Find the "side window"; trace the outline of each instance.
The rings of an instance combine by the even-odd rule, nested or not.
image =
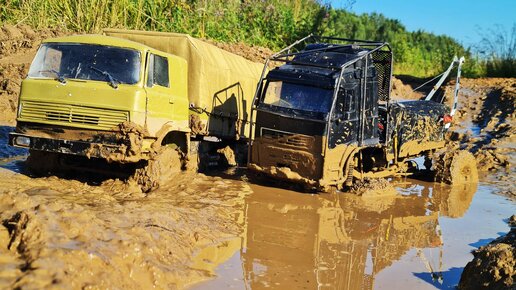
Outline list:
[[[165,87],[169,87],[170,85],[169,80],[168,59],[164,57],[152,54],[151,54],[150,58],[149,69],[149,74],[147,82],[147,87],[152,87],[153,85],[157,85]]]
[[[355,90],[351,90],[347,89],[348,90],[345,90],[345,102],[344,110],[348,112],[351,112],[355,110]]]

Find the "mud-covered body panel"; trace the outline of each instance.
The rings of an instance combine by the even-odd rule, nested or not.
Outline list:
[[[264,111],[259,111],[256,118],[258,124],[255,130],[255,138],[252,146],[250,163],[254,164],[265,170],[272,167],[281,168],[287,168],[302,177],[311,180],[317,180],[322,176],[323,156],[322,157],[324,147],[323,140],[323,134],[325,127],[324,122],[308,120],[297,119]]]
[[[409,157],[424,151],[440,148],[444,146],[444,134],[446,129],[442,117],[449,113],[449,109],[446,105],[431,101],[407,101],[398,103],[391,104],[389,108],[389,128],[391,128],[391,137],[387,145],[388,152],[393,153],[399,157]]]

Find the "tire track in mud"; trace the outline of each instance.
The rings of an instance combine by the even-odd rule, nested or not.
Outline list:
[[[173,183],[163,187],[147,196],[118,181],[105,182],[100,186],[91,186],[75,180],[66,180],[55,177],[33,178],[4,169],[0,169],[0,219],[3,225],[0,231],[0,266],[3,270],[0,279],[0,287],[32,289],[53,287],[80,288],[107,288],[116,285],[121,288],[128,289],[157,287],[162,288],[181,288],[212,276],[215,266],[229,257],[240,248],[241,226],[243,219],[244,197],[252,191],[245,182],[189,173],[178,175]]]

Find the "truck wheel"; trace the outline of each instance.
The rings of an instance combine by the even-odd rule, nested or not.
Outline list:
[[[453,151],[446,151],[434,158],[434,162],[433,166],[435,171],[435,177],[436,181],[456,185],[456,184],[475,183],[478,181],[478,172],[475,158],[469,151],[463,150],[457,150]]]
[[[38,150],[33,150],[31,149],[25,163],[26,168],[32,173],[39,176],[46,176],[55,173],[59,170],[60,160],[60,156],[58,153],[42,151]]]
[[[143,192],[146,193],[150,192],[158,188],[162,185],[171,180],[178,173],[182,170],[182,155],[177,149],[167,146],[161,148],[159,153],[155,155],[153,159],[144,162],[141,166],[136,169],[134,174],[130,178],[138,184]]]

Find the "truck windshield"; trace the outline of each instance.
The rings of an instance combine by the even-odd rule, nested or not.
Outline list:
[[[134,84],[138,82],[140,78],[140,53],[135,50],[123,48],[98,45],[69,43],[45,43],[40,47],[32,64],[29,70],[28,77],[37,78],[50,78],[57,79],[61,81],[65,79],[77,79],[113,82],[127,84]]]
[[[331,90],[317,87],[284,82],[282,81],[269,81],[267,87],[263,101],[266,104],[279,107],[294,109],[313,112],[326,113],[330,111],[332,101],[333,91]]]

